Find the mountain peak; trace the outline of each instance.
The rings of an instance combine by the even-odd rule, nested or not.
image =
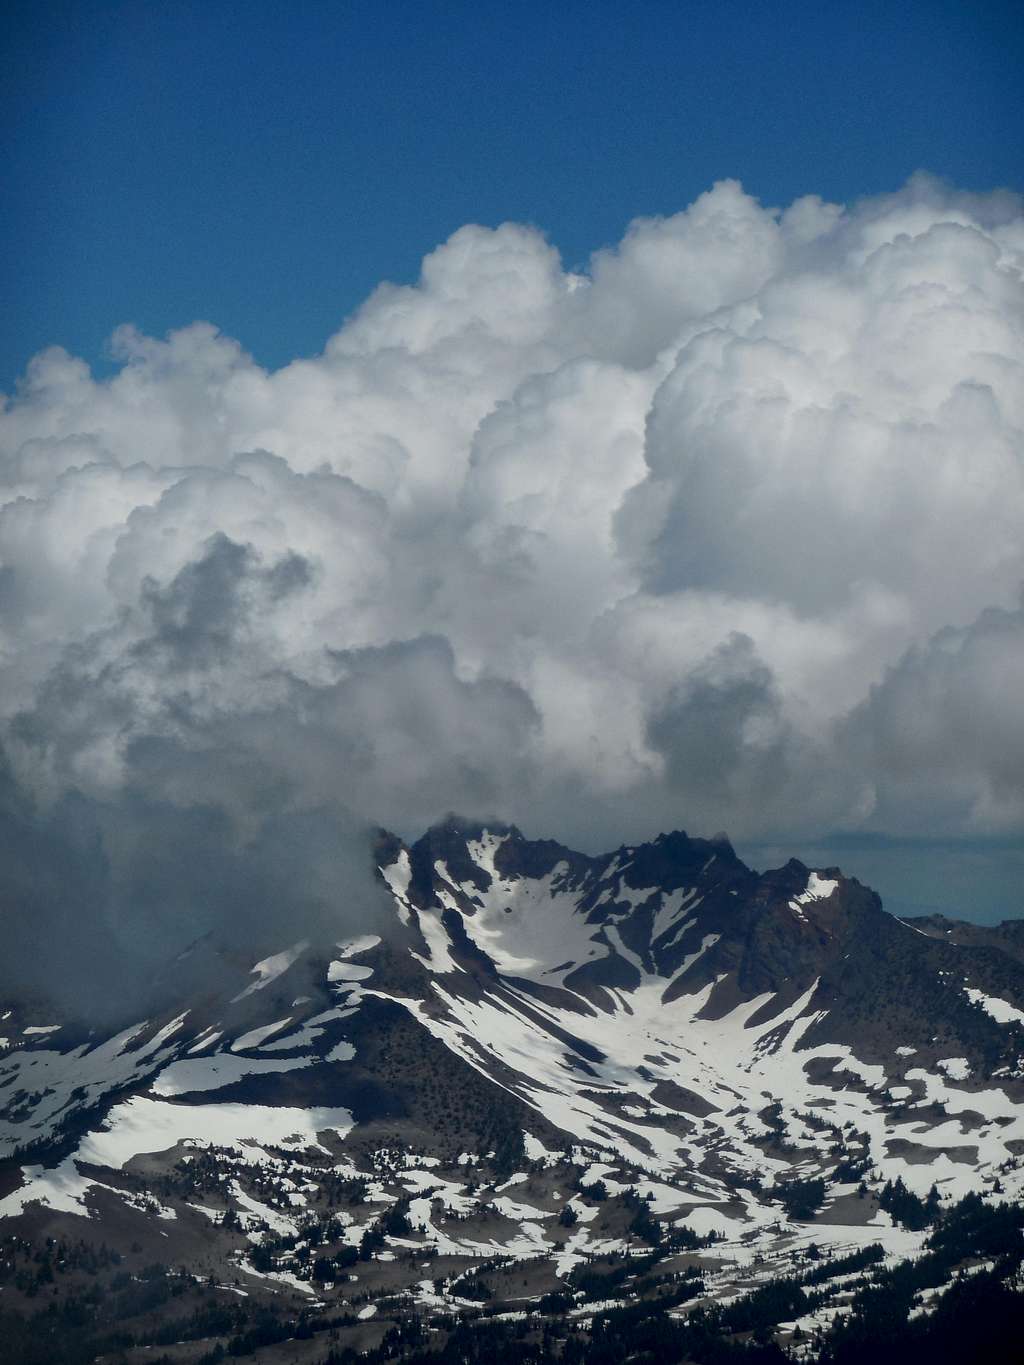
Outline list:
[[[910,926],[883,913],[875,894],[833,868],[813,869],[796,859],[761,874],[745,866],[724,836],[701,840],[678,830],[595,857],[522,835],[514,826],[448,815],[409,847],[381,831],[374,847],[394,915],[379,930],[324,944],[288,938],[264,955],[201,938],[189,950],[207,963],[202,990],[176,979],[174,1005],[111,1036],[82,1038],[59,1013],[5,1005],[0,1141],[12,1158],[0,1177],[0,1211],[20,1237],[67,1237],[77,1246],[85,1218],[141,1270],[156,1255],[203,1255],[204,1289],[264,1305],[286,1289],[348,1311],[329,1320],[361,1347],[369,1307],[391,1322],[409,1306],[464,1313],[487,1275],[517,1314],[528,1294],[565,1306],[586,1283],[601,1300],[620,1291],[625,1256],[702,1252],[711,1233],[721,1237],[703,1264],[708,1296],[732,1296],[756,1256],[806,1276],[809,1238],[843,1269],[876,1243],[920,1252],[924,1218],[968,1191],[1017,1198],[1024,1187],[1024,963],[1009,925],[978,931],[947,921]],[[670,1307],[683,1281],[670,1261]],[[523,1260],[523,1277],[501,1264]]]

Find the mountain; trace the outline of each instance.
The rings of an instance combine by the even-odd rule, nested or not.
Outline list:
[[[0,1077],[1,1326],[23,1360],[201,1361],[221,1350],[267,1360],[340,1361],[346,1352],[473,1352],[459,1332],[518,1333],[524,1359],[587,1358],[616,1311],[661,1324],[656,1359],[702,1359],[699,1334],[735,1349],[830,1358],[869,1309],[855,1295],[904,1293],[907,1320],[929,1332],[968,1271],[998,1299],[988,1321],[1017,1312],[1024,1145],[1024,941],[1015,922],[991,930],[940,919],[902,922],[886,913],[875,893],[833,868],[784,867],[759,874],[742,864],[724,835],[706,841],[678,832],[594,858],[504,827],[447,819],[410,847],[382,832],[373,851],[390,907],[380,923],[330,945],[287,940],[249,951],[204,938],[166,968],[152,994],[174,1006],[104,1034],[39,1003],[5,1002]],[[899,1279],[910,1257],[923,1285]]]

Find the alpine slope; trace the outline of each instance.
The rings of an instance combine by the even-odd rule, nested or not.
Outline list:
[[[662,1249],[701,1267],[703,1291],[723,1305],[807,1255],[919,1257],[938,1211],[976,1194],[991,1207],[1018,1201],[1024,1181],[1024,938],[1014,927],[893,918],[872,891],[837,870],[793,862],[760,874],[743,865],[724,835],[704,840],[678,832],[594,858],[504,827],[450,818],[410,846],[383,832],[372,850],[389,909],[374,931],[326,944],[284,940],[249,951],[203,938],[153,984],[158,1011],[103,1035],[49,1002],[4,1001],[0,1058],[0,1233],[29,1245],[89,1235],[190,1266],[238,1294],[357,1306],[359,1330],[404,1300],[424,1311],[479,1304],[481,1276],[522,1267],[518,1304],[579,1289],[581,1269]],[[844,1306],[829,1300],[786,1327],[821,1331]]]

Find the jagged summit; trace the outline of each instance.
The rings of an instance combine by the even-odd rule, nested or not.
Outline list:
[[[1010,1198],[1024,1186],[1024,964],[1015,927],[903,922],[886,913],[875,893],[833,867],[812,868],[795,859],[761,873],[746,867],[724,835],[702,840],[680,831],[592,856],[504,825],[449,816],[409,845],[382,830],[373,844],[388,921],[326,943],[286,937],[268,953],[200,938],[160,979],[178,998],[112,1035],[75,1033],[59,1009],[45,1015],[16,1000],[2,1004],[5,1049],[0,1055],[0,1135],[9,1159],[0,1169],[0,1218],[45,1239],[89,1221],[158,1255],[165,1233],[177,1257],[212,1257],[221,1283],[243,1275],[247,1293],[312,1293],[314,1258],[360,1255],[360,1285],[402,1287],[431,1312],[451,1300],[421,1268],[433,1258],[509,1258],[533,1265],[546,1293],[594,1256],[641,1252],[652,1237],[722,1235],[719,1266],[796,1254],[810,1241],[847,1254],[879,1241],[885,1255],[921,1248],[887,1212],[894,1186],[917,1203],[997,1188]],[[634,1186],[651,1195],[646,1222],[626,1196]],[[347,1275],[328,1289],[322,1272],[315,1293],[344,1295]],[[731,1294],[724,1269],[708,1282]]]
[[[480,823],[449,816],[409,848],[392,839],[382,850],[381,872],[406,903],[431,961],[479,965],[482,958],[538,984],[560,983],[588,994],[608,986],[636,987],[647,975],[663,979],[668,999],[740,973],[744,981],[792,996],[823,974],[838,946],[837,926],[851,914],[882,914],[877,899],[833,868],[814,872],[795,860],[760,875],[745,866],[723,834],[709,840],[675,831],[601,855],[585,855],[550,840],[529,839],[513,826]]]

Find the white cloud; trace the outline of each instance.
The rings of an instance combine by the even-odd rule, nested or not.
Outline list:
[[[269,811],[335,810],[414,832],[449,807],[471,808],[592,844],[680,825],[762,839],[839,828],[951,834],[1020,829],[1021,637],[1017,599],[1024,576],[1024,210],[1010,195],[966,196],[919,176],[899,193],[845,207],[807,196],[780,213],[722,181],[682,214],[637,222],[580,277],[563,273],[556,251],[530,227],[465,227],[427,257],[415,287],[381,286],[317,356],[269,374],[205,322],[153,341],[126,327],[114,339],[122,368],[103,382],[58,348],[37,356],[0,416],[0,721],[19,779],[48,803],[74,785],[95,801],[118,802],[129,787],[180,807],[211,798],[251,829],[255,791]]]
[[[650,365],[662,349],[674,343],[685,321],[709,318],[724,308],[755,296],[780,267],[784,246],[777,215],[767,212],[734,181],[721,181],[686,210],[669,217],[634,220],[617,249],[596,251],[591,263],[590,286],[572,297],[579,316],[574,319],[574,334],[581,349],[633,366]]]

